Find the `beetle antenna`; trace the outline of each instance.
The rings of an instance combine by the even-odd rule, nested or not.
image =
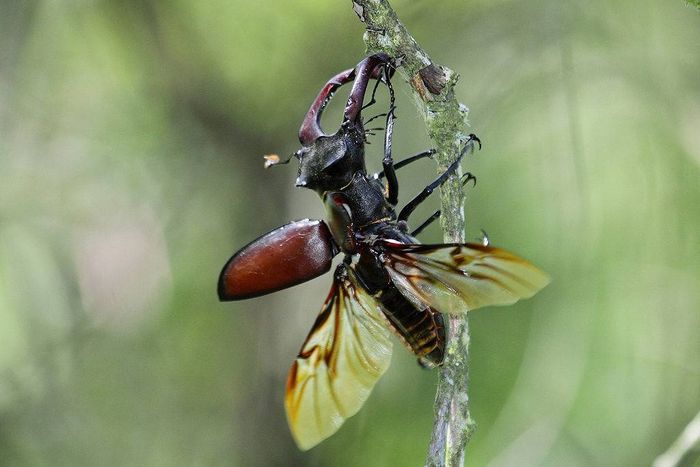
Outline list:
[[[265,155],[263,156],[265,160],[264,167],[266,169],[279,165],[285,165],[289,163],[293,157],[298,157],[296,152],[289,156],[285,161],[281,161],[278,155],[274,154]]]

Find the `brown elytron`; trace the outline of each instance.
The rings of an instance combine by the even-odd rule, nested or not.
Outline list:
[[[288,224],[270,232],[257,239],[242,249],[227,262],[220,275],[218,288],[219,298],[223,301],[237,300],[255,297],[290,287],[317,277],[330,269],[332,258],[338,253],[331,241],[331,235],[327,226],[323,221],[306,219]]]

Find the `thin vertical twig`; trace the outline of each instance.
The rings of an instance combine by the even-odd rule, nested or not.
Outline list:
[[[429,135],[437,151],[435,158],[440,172],[444,171],[458,156],[468,138],[466,130],[468,109],[457,101],[453,92],[459,76],[448,68],[435,64],[408,32],[386,0],[352,0],[352,8],[367,28],[363,38],[370,52],[385,52],[395,59],[398,70],[411,86],[416,106],[423,117]],[[426,466],[463,466],[465,448],[475,427],[469,412],[468,383],[468,367],[469,329],[466,312],[460,316],[448,315],[447,338],[444,364],[440,367],[435,406],[435,419]],[[441,223],[445,242],[464,242],[465,221],[460,173],[456,173],[441,188]]]
[[[667,451],[655,459],[652,467],[676,467],[685,461],[689,461],[689,459],[693,453],[697,456],[700,451],[700,412],[694,418],[684,429],[676,441],[671,445]]]

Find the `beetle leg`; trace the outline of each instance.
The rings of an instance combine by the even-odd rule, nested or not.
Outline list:
[[[425,221],[410,233],[411,236],[416,236],[420,233],[437,219],[441,216],[441,210],[438,209]],[[463,188],[469,181],[473,181],[475,187],[476,183],[476,177],[472,174],[468,172],[462,176],[462,184]]]
[[[426,187],[405,206],[400,212],[398,216],[398,220],[406,220],[415,209],[421,203],[437,188],[443,184],[450,176],[456,172],[461,162],[462,158],[468,150],[474,146],[474,142],[478,142],[480,146],[480,140],[474,135],[469,135],[469,139],[463,150],[460,153],[458,157],[439,177]]]
[[[381,113],[379,114],[374,116],[369,119],[365,122],[362,123],[365,125],[380,117],[384,117],[388,114],[386,113]]]
[[[393,131],[394,109],[393,105],[388,112],[386,124],[384,151],[384,157],[382,163],[384,176],[386,177],[387,183],[387,201],[394,206],[398,203],[398,193],[399,187],[392,156],[392,143]]]
[[[434,149],[430,149],[405,159],[398,162],[393,165],[394,170],[397,170],[413,162],[426,157],[432,158],[432,157],[437,151]],[[374,176],[375,178],[380,179],[386,175],[383,170]]]
[[[385,129],[381,127],[376,127],[374,128],[366,128],[364,129],[365,141],[366,145],[371,143],[367,140],[367,136],[374,136],[376,135],[375,131],[381,131]]]
[[[399,186],[392,155],[393,125],[395,118],[395,93],[390,81],[388,71],[385,70],[386,83],[390,96],[390,107],[386,116],[384,153],[384,157],[382,162],[383,172],[387,180],[387,201],[394,207],[398,202]]]
[[[411,232],[410,231],[410,235],[415,237],[431,224],[437,219],[439,218],[441,214],[441,210],[436,210],[430,217],[419,226]]]
[[[368,103],[362,106],[361,110],[364,110],[369,107],[375,104],[376,103],[376,99],[375,98],[378,87],[381,81],[380,79],[377,79],[374,86],[370,100]]]
[[[375,100],[377,90],[381,81],[385,82],[390,91],[392,99],[392,106],[393,104],[393,89],[390,82],[390,76],[392,72],[392,67],[390,63],[386,63],[381,66],[381,70],[373,89],[370,99],[368,103],[362,106],[361,110],[364,110],[369,107],[376,103],[376,98]],[[373,119],[370,119],[367,123]],[[382,115],[387,115],[385,114],[379,114]]]

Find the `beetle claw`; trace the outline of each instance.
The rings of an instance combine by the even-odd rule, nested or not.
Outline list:
[[[468,172],[462,176],[462,185],[465,186],[470,181],[474,182],[473,183],[473,187],[476,187],[477,179],[472,173]]]
[[[482,148],[482,144],[480,139],[474,134],[472,133],[468,135],[468,138],[467,143],[471,142],[475,142],[478,143],[480,151]]]

